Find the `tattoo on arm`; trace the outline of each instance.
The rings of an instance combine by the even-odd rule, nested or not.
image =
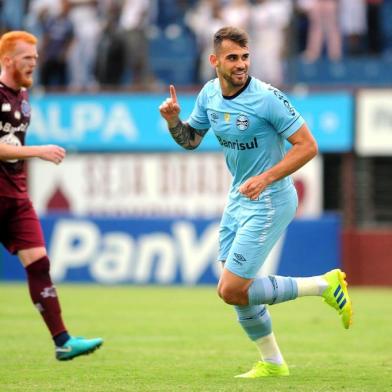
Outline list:
[[[175,126],[168,129],[169,130],[174,140],[181,146],[186,149],[191,150],[197,148],[201,141],[205,133],[205,130],[199,130],[195,129],[188,124],[181,121]]]

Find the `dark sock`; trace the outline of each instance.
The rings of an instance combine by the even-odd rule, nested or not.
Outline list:
[[[55,343],[56,346],[59,347],[63,346],[68,340],[70,337],[70,336],[66,330],[58,335],[54,336],[53,339]]]
[[[49,271],[50,265],[48,257],[44,256],[26,267],[27,276],[30,295],[33,303],[37,308],[41,314],[53,338],[67,331],[61,316],[61,310],[55,287],[54,287],[50,277]]]

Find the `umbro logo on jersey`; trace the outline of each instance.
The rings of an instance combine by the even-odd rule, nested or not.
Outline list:
[[[216,123],[217,123],[219,119],[219,115],[215,112],[211,112],[210,118],[211,122]]]

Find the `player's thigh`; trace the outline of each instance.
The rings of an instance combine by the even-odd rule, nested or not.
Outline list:
[[[40,222],[30,200],[28,199],[24,199],[22,200],[16,200],[7,223],[8,230],[4,239],[3,243],[10,253],[14,254],[22,250],[40,248],[45,248],[45,242]]]
[[[220,224],[219,233],[219,250],[218,261],[225,261],[229,253],[231,247],[235,238],[238,227],[238,222],[236,216],[236,212],[234,207],[228,206],[225,210],[222,216]]]
[[[297,204],[296,199],[291,199],[284,203],[271,209],[263,209],[260,211],[244,211],[242,218],[243,223],[237,232],[226,260],[225,267],[233,273],[243,278],[250,279],[254,278],[265,261],[271,250],[294,217],[296,212]]]

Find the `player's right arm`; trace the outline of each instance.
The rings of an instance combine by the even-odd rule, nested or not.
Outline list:
[[[199,146],[205,134],[206,130],[198,130],[192,127],[188,123],[181,121],[179,116],[180,110],[174,86],[170,84],[170,98],[168,98],[161,104],[159,108],[161,116],[166,120],[170,134],[177,143],[185,149],[192,150]]]
[[[66,154],[65,149],[59,146],[53,145],[31,146],[16,146],[3,143],[0,146],[0,160],[4,160],[4,161],[16,159],[22,159],[39,158],[57,164],[61,163],[64,158]]]

